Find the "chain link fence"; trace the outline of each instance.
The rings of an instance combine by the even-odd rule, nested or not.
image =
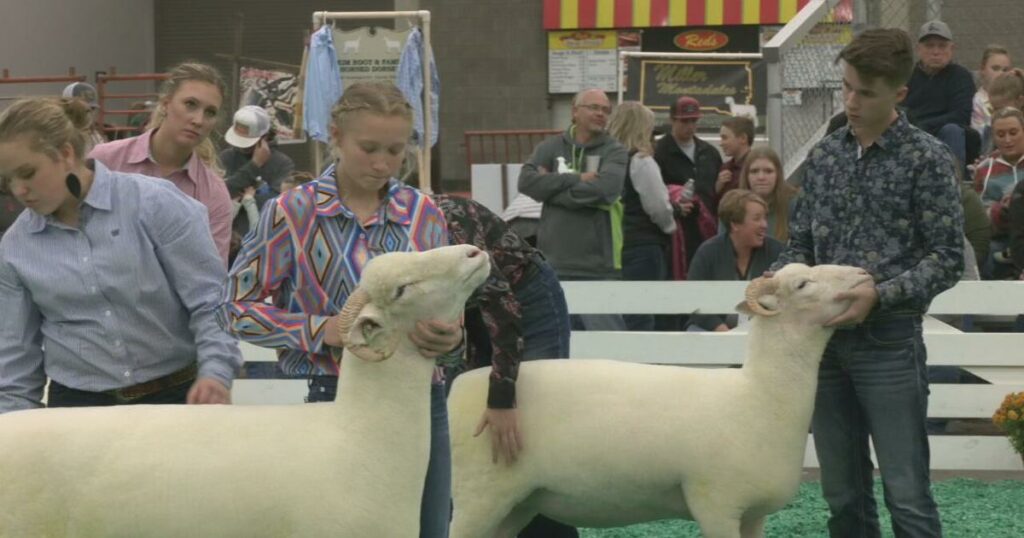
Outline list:
[[[821,21],[794,47],[787,50],[781,58],[783,79],[782,84],[782,157],[789,171],[800,164],[810,147],[825,133],[829,119],[842,111],[841,70],[835,61],[842,48],[849,43],[855,33],[867,28],[892,27],[904,29],[914,36],[918,27],[925,21],[941,17],[942,2],[938,0],[854,0],[839,3],[825,19]]]

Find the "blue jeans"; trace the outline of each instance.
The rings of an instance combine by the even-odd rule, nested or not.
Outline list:
[[[873,488],[873,467],[869,454],[869,435],[873,443],[879,464],[886,506],[892,515],[892,525],[896,537],[941,537],[941,525],[936,504],[931,496],[929,470],[930,454],[926,427],[928,388],[925,348],[923,344],[920,315],[865,322],[853,328],[836,331],[825,351],[821,365],[812,426],[815,445],[820,463],[822,491],[831,513],[828,526],[831,537],[881,537]]]
[[[451,512],[451,453],[447,410],[444,385],[436,384],[431,386],[431,438],[430,458],[421,502],[420,531],[420,538],[447,538]],[[309,382],[309,391],[307,402],[334,401],[337,389],[337,377],[329,376],[313,376]],[[401,443],[402,439],[396,439],[395,443]]]
[[[531,279],[522,281],[514,291],[522,309],[522,333],[524,344],[523,360],[557,358],[569,358],[570,323],[567,305],[564,293],[554,270],[541,259],[534,259],[538,271]]]
[[[950,148],[953,154],[958,160],[957,166],[964,168],[968,163],[966,161],[966,141],[964,127],[954,124],[944,124],[935,135]]]
[[[648,244],[625,247],[622,252],[622,281],[662,281],[668,278],[668,265],[664,246],[656,244]],[[624,315],[625,323],[629,331],[655,331],[655,316],[648,314]]]

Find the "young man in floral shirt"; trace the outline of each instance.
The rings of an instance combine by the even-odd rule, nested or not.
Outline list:
[[[821,467],[822,490],[831,512],[828,527],[832,537],[880,537],[868,439],[873,441],[896,536],[941,537],[941,525],[929,483],[929,447],[926,429],[928,387],[921,322],[933,297],[956,284],[963,270],[963,219],[953,158],[942,142],[913,126],[895,106],[905,97],[914,62],[912,41],[903,30],[879,29],[862,32],[841,52],[844,99],[848,124],[827,136],[809,153],[803,192],[791,225],[789,244],[772,269],[791,263],[849,265],[864,268],[874,280],[837,295],[835,299],[851,301],[848,309],[828,323],[839,328],[830,341],[821,364],[812,430]]]

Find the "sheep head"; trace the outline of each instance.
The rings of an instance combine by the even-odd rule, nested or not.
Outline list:
[[[434,319],[451,322],[459,317],[466,301],[475,289],[482,284],[490,272],[489,256],[478,248],[468,245],[458,245],[421,252],[403,252],[382,254],[373,259],[364,267],[359,286],[349,297],[339,316],[340,322],[338,328],[349,351],[366,361],[380,361],[389,358],[414,327],[417,321]]]
[[[787,318],[795,318],[811,324],[823,324],[844,311],[849,305],[849,301],[836,301],[836,294],[870,282],[872,278],[865,270],[855,267],[832,265],[820,265],[812,267],[802,264],[788,264],[769,278],[758,278],[751,282],[746,291],[746,301],[737,306],[737,310],[745,314],[770,317],[785,313]]]

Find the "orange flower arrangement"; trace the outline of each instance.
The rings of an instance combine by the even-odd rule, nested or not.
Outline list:
[[[1024,392],[1012,393],[1007,395],[993,417],[993,422],[1005,432],[1015,450],[1024,458]]]

